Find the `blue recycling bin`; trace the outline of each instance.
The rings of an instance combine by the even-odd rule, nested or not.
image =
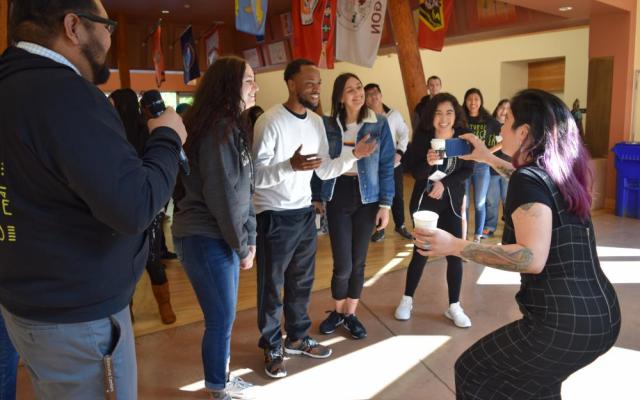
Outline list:
[[[619,216],[636,218],[640,219],[640,142],[620,142],[615,145],[612,150],[615,154],[615,166],[617,171],[616,200],[615,214]]]

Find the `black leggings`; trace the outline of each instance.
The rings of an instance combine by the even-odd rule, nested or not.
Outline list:
[[[444,194],[440,200],[433,199],[424,194],[419,209],[432,211],[439,214],[438,227],[450,233],[456,237],[462,238],[462,229],[461,220],[458,215],[460,215],[460,207],[456,210],[457,216],[451,207],[461,202],[451,202],[448,191],[445,190]],[[462,262],[460,258],[455,256],[447,256],[447,278],[449,302],[451,304],[459,301],[463,273],[462,268]],[[428,258],[418,253],[414,245],[413,255],[408,268],[404,295],[413,297],[420,280]],[[419,198],[419,194],[414,193],[411,198]],[[419,207],[416,203],[415,207]]]
[[[375,220],[378,208],[378,203],[362,204],[358,181],[357,177],[345,176],[339,176],[336,181],[332,200],[327,205],[327,215],[334,265],[331,285],[332,297],[336,300],[342,300],[348,298],[359,299],[361,294],[364,282],[364,270],[371,234],[375,225]]]

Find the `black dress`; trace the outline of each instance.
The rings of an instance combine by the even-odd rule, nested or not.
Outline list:
[[[564,199],[546,173],[539,168],[528,167],[517,170],[510,179],[505,218],[504,244],[516,243],[511,214],[522,204],[533,202],[547,204],[553,210],[554,218],[551,242],[547,263],[540,274],[521,274],[521,287],[515,298],[524,317],[485,336],[462,354],[455,365],[457,399],[560,399],[561,384],[571,374],[592,362],[612,347],[619,333],[621,320],[619,304],[613,287],[601,269],[597,255],[595,237],[591,220],[583,221],[577,216],[567,212]]]

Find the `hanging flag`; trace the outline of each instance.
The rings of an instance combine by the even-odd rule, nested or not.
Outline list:
[[[421,48],[429,49],[437,51],[441,51],[444,43],[444,38],[450,24],[449,22],[453,11],[453,0],[420,0],[420,4],[418,9],[419,15],[419,26],[418,41]]]
[[[161,83],[165,81],[165,67],[161,41],[161,19],[157,24],[156,28],[152,36],[152,58],[154,66],[155,72],[156,82],[158,89],[161,85]]]
[[[264,36],[265,32],[267,8],[268,4],[268,0],[235,0],[236,29],[239,31],[258,36]]]
[[[305,58],[317,64],[319,68],[333,69],[335,56],[334,42],[336,26],[336,0],[292,0],[292,6],[291,11],[292,17],[293,33],[292,37],[293,43],[292,49],[293,54],[293,58]]]
[[[207,64],[208,66],[212,65],[215,61],[222,53],[220,38],[219,28],[215,27],[207,33],[204,37],[206,53],[207,57]]]
[[[387,0],[361,0],[357,1],[339,1],[337,13],[336,59],[367,67],[372,67],[377,56],[385,18],[387,6]]]
[[[200,76],[198,57],[192,30],[192,26],[190,26],[181,34],[180,38],[183,62],[183,75],[184,83],[186,84]]]

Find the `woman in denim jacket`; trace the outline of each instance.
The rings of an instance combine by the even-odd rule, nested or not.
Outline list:
[[[314,184],[315,196],[327,202],[327,214],[334,264],[331,287],[336,307],[320,325],[320,332],[327,335],[333,332],[342,324],[354,339],[366,338],[366,330],[355,314],[364,283],[364,271],[370,236],[374,228],[385,229],[389,219],[389,212],[394,196],[394,162],[395,148],[386,118],[376,114],[365,105],[365,92],[361,81],[355,74],[345,73],[337,77],[333,88],[331,117],[323,117],[329,145],[329,154],[333,159],[345,151],[352,151],[356,142],[363,138],[376,141],[379,145],[373,154],[356,162],[351,170],[337,178]]]

